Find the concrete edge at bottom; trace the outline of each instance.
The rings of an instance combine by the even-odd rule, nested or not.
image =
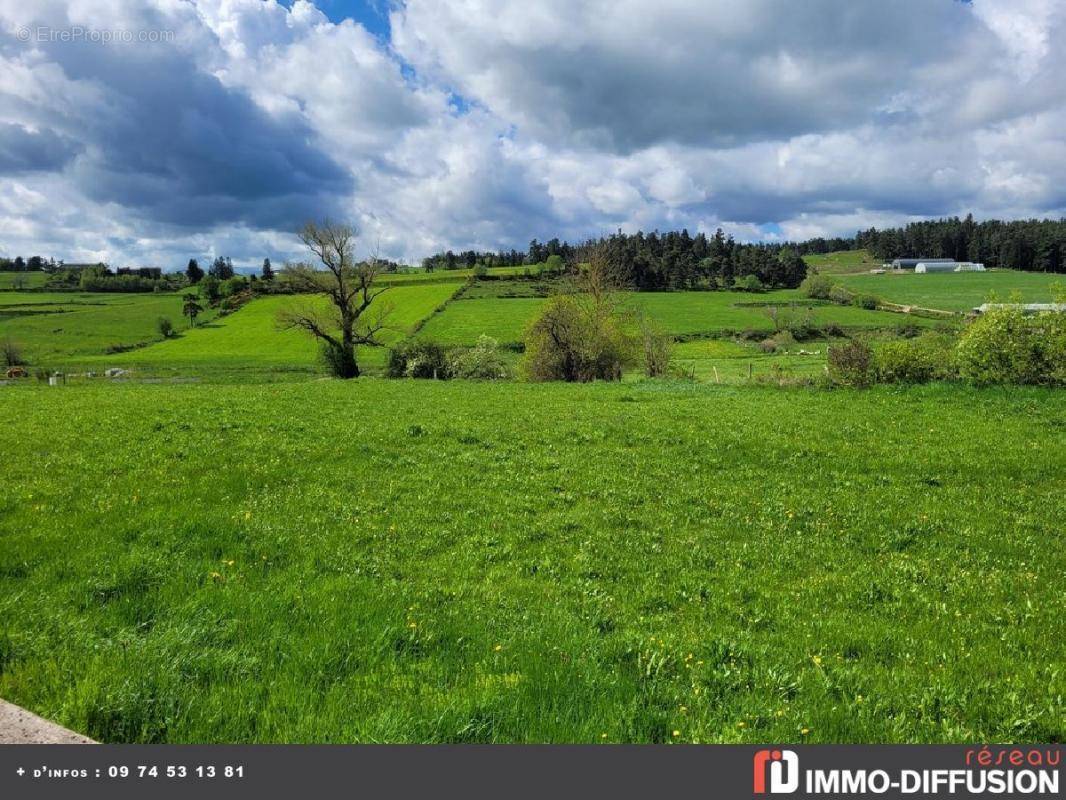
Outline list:
[[[0,744],[97,744],[93,740],[49,721],[20,707],[0,699]]]

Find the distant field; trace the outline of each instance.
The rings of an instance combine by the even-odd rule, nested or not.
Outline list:
[[[873,257],[864,249],[859,250],[839,251],[826,254],[808,255],[803,257],[808,265],[821,273],[834,274],[843,274],[867,271],[881,266],[881,262]]]
[[[719,292],[630,293],[627,301],[643,309],[674,335],[715,334],[727,329],[773,331],[774,325],[762,304],[798,304],[790,313],[801,318],[807,314],[807,300],[796,291],[778,291],[762,294]],[[489,335],[503,343],[513,344],[521,341],[527,325],[546,301],[540,298],[504,298],[469,300],[464,298],[451,303],[443,313],[433,317],[420,333],[420,337],[450,344],[473,344],[481,334]],[[816,326],[832,323],[851,328],[889,328],[902,324],[931,325],[931,320],[884,312],[874,312],[851,307],[824,304],[811,306],[810,319]]]
[[[701,339],[677,343],[673,351],[673,363],[682,373],[703,381],[736,384],[745,383],[748,379],[797,378],[824,376],[828,341],[820,340],[797,344],[788,348],[789,352],[764,353],[754,344],[744,344],[726,339]]]
[[[419,333],[417,337],[447,344],[474,344],[482,333],[495,338],[502,344],[516,344],[522,341],[526,325],[537,313],[545,301],[539,298],[509,298],[505,299],[455,300],[443,312],[432,317]]]
[[[5,479],[0,490],[0,696],[105,742],[1056,742],[1066,738],[1066,643],[1063,475],[1066,468],[1066,393],[1017,387],[979,391],[957,386],[824,391],[736,388],[665,382],[576,386],[363,379],[272,384],[0,386],[6,424],[0,427]]]
[[[188,331],[179,338],[157,344],[145,349],[103,359],[118,366],[133,366],[158,369],[199,370],[218,368],[232,370],[274,370],[319,371],[318,346],[310,336],[300,331],[279,329],[277,323],[278,311],[293,304],[324,303],[322,299],[303,296],[280,295],[255,299],[236,312],[207,325]],[[377,302],[387,302],[393,309],[388,319],[391,330],[383,331],[380,338],[386,342],[394,342],[406,335],[417,322],[428,316],[458,288],[455,284],[420,284],[412,286],[399,286],[386,292]],[[367,365],[383,364],[385,353],[379,348],[360,348],[360,361]]]
[[[38,288],[44,285],[47,275],[43,272],[38,271],[26,272],[6,272],[0,271],[0,291],[4,291],[13,289],[17,283],[23,283],[22,288],[31,289]]]
[[[1050,302],[1052,298],[1052,285],[1056,283],[1066,286],[1066,275],[1003,270],[996,270],[979,273],[946,273],[916,274],[912,272],[858,275],[840,278],[840,283],[855,291],[874,294],[891,302],[952,311],[967,311],[988,301],[994,296],[998,302],[1008,302],[1016,291],[1025,302]]]
[[[385,283],[396,284],[419,283],[462,283],[475,273],[472,268],[453,270],[435,270],[431,272],[394,273],[396,274],[385,273],[380,276],[380,282]],[[533,269],[537,267],[513,266],[509,267],[497,267],[489,270],[488,274],[496,276],[507,276],[520,274],[527,269]]]
[[[168,317],[179,332],[188,327],[188,320],[182,316],[182,297],[178,294],[29,293],[8,292],[0,294],[0,337],[10,337],[22,346],[31,363],[50,367],[70,364],[92,355],[103,354],[108,348],[144,345],[161,340],[156,325],[159,317]]]

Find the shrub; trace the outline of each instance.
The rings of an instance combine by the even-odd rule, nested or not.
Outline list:
[[[237,310],[252,297],[250,292],[234,294],[225,297],[220,301],[219,306],[223,314],[229,313]]]
[[[425,379],[449,379],[451,375],[447,350],[435,341],[413,340],[404,343],[390,351],[386,372],[389,377],[396,378],[407,377]]]
[[[930,334],[919,338],[896,340],[885,343],[875,352],[874,361],[876,379],[880,382],[922,383],[934,380],[950,379],[954,374],[954,359],[951,340],[946,337]]]
[[[807,341],[819,335],[820,331],[813,323],[808,308],[808,313],[801,318],[793,320],[787,327],[787,333],[796,341]]]
[[[15,367],[24,365],[27,362],[24,360],[22,348],[17,342],[10,338],[5,338],[0,344],[0,359],[5,367]]]
[[[829,378],[834,384],[858,387],[864,387],[869,385],[871,380],[871,370],[873,357],[871,349],[866,343],[858,340],[852,340],[844,344],[830,347],[827,354]]]
[[[801,283],[799,289],[807,298],[822,299],[829,299],[831,291],[834,285],[832,280],[829,276],[821,274],[811,274]]]
[[[1001,383],[1034,384],[1063,384],[1066,370],[1066,321],[1061,313],[1027,317],[1017,308],[993,308],[977,319],[962,333],[956,351],[960,376],[979,385]]]
[[[620,380],[624,368],[635,361],[635,344],[622,328],[620,321],[614,314],[595,303],[588,295],[561,295],[550,299],[539,316],[530,324],[525,341],[525,353],[521,365],[523,376],[532,381],[552,381],[587,382],[597,380]]]
[[[645,315],[641,315],[638,320],[640,333],[645,375],[650,378],[663,377],[668,373],[673,349],[673,340],[656,322]]]
[[[201,296],[211,305],[215,305],[218,301],[220,297],[220,282],[218,278],[212,275],[208,275],[200,282],[199,287]]]
[[[175,331],[173,324],[169,318],[165,317],[159,317],[157,320],[157,330],[164,339],[170,338],[174,335]]]
[[[834,285],[830,291],[829,298],[832,302],[844,305],[847,305],[851,303],[852,293],[842,286],[838,285]]]
[[[498,380],[510,377],[510,368],[502,356],[497,340],[482,334],[473,348],[453,349],[448,358],[448,371],[452,377],[465,379],[488,380]]]
[[[779,348],[785,348],[794,346],[797,344],[797,340],[790,331],[786,330],[775,334],[774,340]]]
[[[238,294],[244,291],[248,288],[248,279],[240,275],[236,275],[223,281],[219,284],[219,293],[222,297],[227,298]]]
[[[733,287],[735,291],[756,292],[761,292],[765,290],[765,286],[761,280],[755,274],[751,274],[738,278],[735,282]]]
[[[855,295],[851,303],[856,307],[868,310],[874,310],[878,307],[879,301],[876,296],[868,294]]]
[[[488,274],[488,269],[485,264],[479,263],[473,268],[472,275],[476,278],[485,278]]]
[[[554,254],[549,256],[544,263],[545,269],[549,272],[558,274],[563,272],[565,268],[565,262],[561,255]]]

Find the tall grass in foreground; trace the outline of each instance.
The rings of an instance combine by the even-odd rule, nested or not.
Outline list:
[[[360,380],[356,382],[226,386],[95,385],[0,388],[11,425],[0,426],[0,695],[106,742],[412,742],[1063,741],[1066,714],[1065,548],[1066,394],[1049,390],[977,390],[950,386],[822,392],[740,389],[664,383],[576,386]]]

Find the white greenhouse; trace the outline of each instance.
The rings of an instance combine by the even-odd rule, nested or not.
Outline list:
[[[953,261],[924,261],[916,264],[914,269],[915,273],[955,272],[957,264]]]
[[[984,264],[972,262],[957,262],[949,260],[945,261],[935,260],[930,260],[917,263],[914,268],[916,273],[951,272],[977,272],[986,271]]]

